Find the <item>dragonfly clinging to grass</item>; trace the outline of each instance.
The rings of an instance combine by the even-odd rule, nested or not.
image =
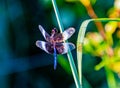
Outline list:
[[[52,29],[51,35],[48,34],[41,25],[39,25],[39,29],[44,37],[46,41],[47,42],[38,40],[36,42],[36,46],[40,48],[45,51],[45,52],[49,54],[53,54],[54,56],[54,69],[56,69],[57,63],[57,54],[64,54],[68,52],[69,50],[73,50],[75,47],[73,43],[64,43],[64,41],[71,37],[75,31],[75,29],[71,27],[66,30],[62,33],[58,33],[56,29],[57,28]]]

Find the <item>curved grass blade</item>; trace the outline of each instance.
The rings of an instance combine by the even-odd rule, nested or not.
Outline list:
[[[78,61],[78,74],[79,74],[79,80],[80,80],[80,84],[82,84],[82,72],[81,69],[82,69],[82,45],[83,45],[84,37],[85,36],[85,33],[88,25],[91,21],[96,21],[97,22],[98,21],[106,22],[106,21],[120,21],[120,18],[99,18],[99,19],[89,19],[84,21],[83,23],[81,24],[80,29],[79,28],[78,39],[77,39],[77,61]],[[116,88],[116,86],[113,87]],[[109,80],[107,80],[109,82]],[[110,86],[110,85],[108,84]],[[114,77],[113,77],[114,78]],[[113,79],[114,80],[114,79]],[[115,82],[114,82],[115,83]],[[115,84],[114,85],[115,85]],[[111,88],[112,88],[112,87]]]

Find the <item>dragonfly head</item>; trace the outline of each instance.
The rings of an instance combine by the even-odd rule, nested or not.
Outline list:
[[[58,32],[56,28],[52,29],[51,35],[54,35]]]

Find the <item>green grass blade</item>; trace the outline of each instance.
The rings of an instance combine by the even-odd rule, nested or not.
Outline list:
[[[80,27],[79,33],[78,33],[77,46],[77,59],[78,67],[78,71],[80,83],[82,86],[82,45],[84,38],[86,29],[88,25],[91,20],[92,19],[84,21]]]
[[[72,53],[71,55],[71,51],[70,50],[67,54],[69,62],[72,72],[75,83],[77,88],[80,88],[80,84],[77,71],[73,58]],[[52,2],[55,13],[59,27],[61,32],[65,31],[64,30],[64,28],[60,17],[59,12],[57,7],[56,0],[52,0]],[[66,42],[67,42],[67,41],[66,40]]]
[[[59,28],[61,33],[65,30],[64,29],[61,18],[60,17],[59,11],[57,7],[56,0],[52,0],[52,3],[54,10],[57,20]]]
[[[80,27],[77,40],[77,56],[78,68],[78,72],[79,76],[80,84],[82,84],[82,70],[81,72],[82,68],[82,47],[83,43],[86,30],[88,25],[91,21],[96,21],[94,22],[100,21],[104,22],[109,21],[120,21],[120,18],[100,18],[98,19],[90,19],[83,21],[83,22]],[[109,81],[109,80],[108,79],[108,81]],[[109,85],[109,84],[108,83],[108,85]],[[115,87],[114,86],[114,88],[115,88]]]

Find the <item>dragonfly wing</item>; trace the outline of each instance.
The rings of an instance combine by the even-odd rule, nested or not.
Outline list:
[[[56,43],[65,41],[66,40],[72,36],[75,31],[75,29],[71,27],[67,29],[62,33],[57,34],[54,38],[54,40]]]
[[[55,47],[56,47],[58,55],[59,54],[64,54],[68,52],[70,50],[71,50],[75,49],[75,45],[72,43],[57,43]]]
[[[63,40],[66,40],[72,36],[75,31],[75,29],[71,27],[67,29],[62,33],[63,37]]]
[[[41,25],[39,25],[39,29],[44,37],[45,39],[45,40],[49,42],[50,38],[50,36],[44,29]]]
[[[41,41],[37,40],[39,41],[36,41],[36,46],[40,48],[46,52],[50,54],[53,54],[54,53],[54,49],[52,44],[48,42]]]

